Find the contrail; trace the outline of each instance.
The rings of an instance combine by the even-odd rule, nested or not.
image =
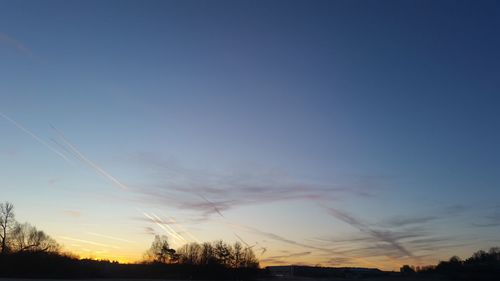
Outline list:
[[[187,242],[185,238],[183,237],[178,233],[171,227],[166,223],[159,217],[156,214],[152,213],[152,214],[158,221],[160,223],[166,227],[180,239],[185,241],[186,242]]]
[[[248,247],[250,247],[250,245],[241,238],[238,234],[234,233],[233,233],[238,239]]]
[[[238,234],[234,233],[233,233],[237,238],[238,239],[244,244],[246,245],[246,248],[244,249],[251,249],[257,245],[257,243],[253,245],[250,246],[247,242],[244,241]]]
[[[124,190],[128,190],[129,188],[98,165],[89,159],[84,155],[71,143],[69,141],[64,135],[64,134],[53,126],[51,124],[51,126],[58,134],[61,138],[65,145],[69,146],[68,147],[80,160],[88,165],[96,171],[97,173],[106,178],[122,189]]]
[[[133,243],[132,241],[116,237],[106,235],[92,232],[86,232],[87,234],[95,236],[109,239],[113,240],[118,241],[129,243]]]
[[[35,134],[26,128],[16,121],[1,112],[0,111],[0,116],[11,123],[19,129],[30,136],[38,142],[46,147],[70,164],[72,164],[70,160],[63,154],[62,153],[51,146],[46,142]]]
[[[168,234],[179,240],[186,242],[188,242],[185,238],[172,228],[169,224],[165,222],[159,217],[156,214],[152,213],[153,216],[150,215],[138,208],[136,208],[138,212],[142,213],[143,215],[157,225],[162,229]],[[200,243],[200,240],[193,235],[186,229],[181,225],[177,223],[177,222],[173,217],[169,217],[169,219],[174,222],[173,223],[177,224],[178,227],[195,241],[195,242]]]
[[[104,244],[92,241],[80,239],[63,236],[59,236],[60,238],[71,241],[84,243],[97,246],[105,247],[109,248],[120,249],[119,247],[111,245]]]
[[[170,220],[175,224],[185,233],[192,238],[194,242],[200,243],[200,240],[197,238],[190,232],[179,223],[173,217],[169,217]]]
[[[415,257],[413,254],[400,243],[399,243],[397,238],[393,237],[392,232],[376,230],[357,218],[341,210],[334,208],[326,208],[332,216],[350,225],[380,241],[388,244],[394,249],[400,252],[404,255],[410,257]]]
[[[222,217],[225,218],[218,208],[217,208],[216,204],[210,201],[206,198],[200,194],[196,194],[199,196],[211,205],[212,205],[212,206],[217,213]]]
[[[156,224],[168,234],[172,237],[180,241],[186,240],[182,239],[179,238],[173,233],[169,230],[162,224],[159,221],[148,214],[144,212],[141,213],[148,218],[154,223]]]
[[[74,153],[68,148],[53,138],[50,138],[50,140],[54,143],[56,147],[58,147],[63,151],[69,155],[74,155]]]

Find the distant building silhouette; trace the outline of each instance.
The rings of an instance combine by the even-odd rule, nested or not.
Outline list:
[[[293,271],[294,267],[293,265],[289,265],[285,266],[270,266],[266,267],[266,268],[272,276],[276,277],[285,278],[293,277],[294,275]]]

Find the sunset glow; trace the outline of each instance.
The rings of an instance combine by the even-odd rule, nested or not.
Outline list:
[[[468,257],[475,251],[500,245],[500,114],[499,75],[500,25],[498,3],[467,1],[452,5],[445,1],[256,1],[4,1],[0,11],[0,201],[14,204],[16,221],[29,222],[55,239],[65,252],[84,258],[114,260],[124,263],[141,262],[156,235],[166,235],[171,246],[177,249],[188,243],[222,240],[252,249],[262,266],[297,264],[343,267],[363,267],[397,270],[404,264],[419,266],[434,264],[451,256]]]

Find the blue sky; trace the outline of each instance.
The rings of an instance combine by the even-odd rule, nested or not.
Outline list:
[[[263,264],[296,263],[376,266],[393,269],[404,263],[425,264],[456,254],[466,256],[478,249],[498,245],[500,178],[500,138],[499,95],[500,32],[499,5],[492,1],[87,1],[0,1],[0,138],[0,187],[3,199],[15,203],[19,220],[28,220],[54,236],[69,250],[88,256],[136,260],[152,239],[152,233],[165,233],[165,226],[149,219],[153,213],[181,233],[191,233],[200,240],[224,239],[236,242],[237,235],[260,246]],[[132,245],[97,246],[125,240]],[[179,245],[194,238],[186,236],[185,240],[171,240]]]

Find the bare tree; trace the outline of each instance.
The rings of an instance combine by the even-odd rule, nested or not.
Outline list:
[[[1,254],[4,254],[9,251],[8,246],[8,235],[12,227],[15,223],[14,216],[14,208],[13,204],[9,202],[4,202],[6,203],[0,203],[0,230],[1,250]]]
[[[12,230],[9,238],[10,242],[11,250],[18,252],[55,252],[59,251],[60,247],[56,241],[42,231],[37,230],[36,228],[28,223],[21,224],[17,223]]]
[[[211,243],[207,242],[200,244],[194,242],[186,244],[179,248],[177,252],[178,258],[178,262],[182,264],[205,265],[221,265],[228,268],[258,268],[259,262],[250,246],[244,249],[240,242],[236,242],[234,246],[226,243],[222,239]]]
[[[156,235],[154,240],[149,250],[145,254],[146,260],[151,261],[162,263],[174,263],[177,261],[178,257],[175,250],[170,248],[168,241],[167,236],[161,235],[163,236]]]
[[[251,268],[258,268],[259,266],[259,261],[256,257],[253,251],[250,247],[244,248],[242,260],[240,264],[240,267]]]
[[[240,268],[244,257],[244,253],[243,248],[240,242],[235,242],[233,247],[232,250],[232,262],[231,266],[234,268]]]
[[[201,245],[200,256],[200,264],[204,265],[215,264],[216,262],[214,251],[215,251],[214,248],[211,243],[206,242]]]
[[[179,259],[180,263],[187,264],[201,264],[202,262],[202,246],[199,244],[195,242],[187,244],[186,244],[181,247],[178,249]]]
[[[230,264],[231,256],[231,246],[220,240],[214,242],[214,253],[219,263],[226,266]]]

